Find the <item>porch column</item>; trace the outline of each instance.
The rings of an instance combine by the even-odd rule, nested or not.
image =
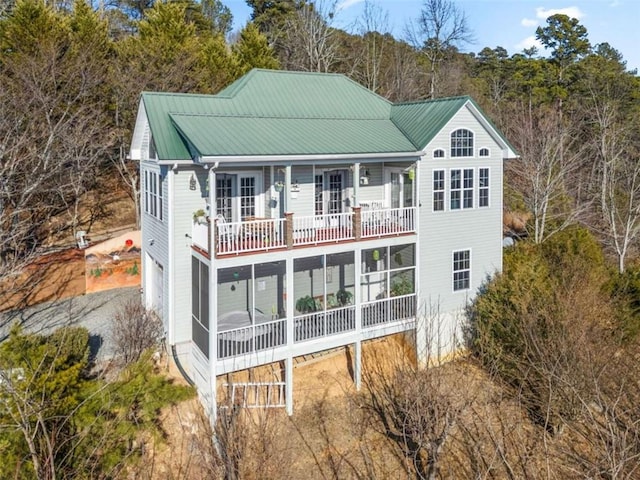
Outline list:
[[[294,316],[295,312],[294,307],[294,270],[293,259],[290,258],[286,260],[286,291],[287,293],[285,302],[286,316],[286,342],[290,352],[295,342],[294,333]],[[287,414],[292,416],[293,412],[293,356],[289,353],[285,361],[285,403]]]
[[[354,381],[357,391],[361,391],[361,381],[362,371],[361,367],[362,363],[362,343],[359,338],[354,344],[354,363],[353,367],[354,377]]]
[[[285,363],[285,379],[286,401],[286,412],[290,417],[293,413],[293,360],[291,356],[288,356]]]
[[[354,193],[353,206],[359,206],[359,196],[360,174],[360,163],[354,163],[353,168],[353,189]]]
[[[362,298],[360,285],[361,283],[362,266],[361,257],[362,255],[360,247],[354,251],[354,274],[355,280],[354,303],[356,307],[355,310],[355,329],[357,340],[354,344],[354,382],[357,390],[360,390],[361,386],[361,367],[362,363],[361,358],[362,319]]]
[[[284,206],[284,211],[289,213],[290,209],[291,187],[292,169],[291,165],[285,165],[285,183]]]

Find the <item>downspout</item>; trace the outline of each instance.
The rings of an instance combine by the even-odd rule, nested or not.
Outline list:
[[[191,386],[195,386],[194,382],[187,373],[184,368],[181,364],[178,357],[175,344],[171,345],[171,350],[174,361],[179,371],[187,383]]]

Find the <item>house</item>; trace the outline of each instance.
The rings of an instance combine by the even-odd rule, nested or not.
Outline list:
[[[274,362],[284,363],[283,402],[291,413],[293,357],[346,345],[354,345],[354,378],[359,384],[361,343],[367,339],[414,330],[418,354],[424,362],[427,354],[447,354],[459,346],[460,317],[465,305],[486,277],[502,268],[503,160],[516,156],[512,147],[469,96],[393,104],[341,75],[260,70],[253,70],[216,95],[142,93],[130,154],[141,163],[143,299],[163,320],[168,341],[197,387],[202,401],[215,414],[217,379],[223,374]]]

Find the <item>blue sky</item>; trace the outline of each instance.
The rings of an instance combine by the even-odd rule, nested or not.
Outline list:
[[[486,47],[503,46],[511,55],[534,44],[536,26],[544,25],[547,17],[556,13],[563,13],[576,18],[587,28],[589,40],[593,44],[607,42],[622,53],[629,69],[637,68],[640,73],[640,0],[587,0],[563,2],[559,1],[529,0],[457,0],[456,4],[465,12],[476,40],[474,44],[466,46],[463,50],[477,52]],[[406,22],[419,18],[422,0],[374,0],[382,9],[388,12],[390,31],[397,37],[402,37]],[[362,13],[364,0],[337,0],[339,11],[334,22],[335,26],[347,29]],[[234,27],[239,28],[249,19],[250,9],[244,0],[222,0],[231,10],[234,16]]]

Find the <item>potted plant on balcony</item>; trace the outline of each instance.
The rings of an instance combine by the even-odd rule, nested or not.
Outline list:
[[[352,300],[353,296],[353,295],[350,291],[343,289],[341,289],[336,292],[336,298],[339,305],[340,306],[346,306],[350,304]]]
[[[193,222],[196,223],[201,224],[205,224],[207,223],[205,211],[203,209],[199,209],[193,212]]]
[[[296,303],[296,308],[300,313],[305,314],[314,312],[318,310],[319,308],[318,302],[310,295],[306,295],[306,296],[299,298]]]

